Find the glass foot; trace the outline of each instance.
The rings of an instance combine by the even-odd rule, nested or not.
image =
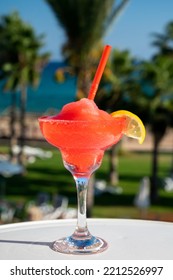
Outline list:
[[[102,252],[107,249],[108,245],[106,241],[105,242],[102,238],[91,236],[91,238],[89,239],[83,239],[85,240],[79,239],[75,239],[71,236],[69,237],[63,238],[54,242],[51,247],[54,251],[67,254],[93,254]]]

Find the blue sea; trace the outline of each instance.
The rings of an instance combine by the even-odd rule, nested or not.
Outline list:
[[[35,89],[29,87],[27,97],[27,112],[43,114],[50,109],[56,110],[57,111],[61,109],[64,105],[75,100],[76,92],[76,78],[69,75],[66,76],[65,82],[60,83],[56,82],[54,77],[55,75],[55,71],[60,67],[64,66],[64,63],[54,62],[50,62],[44,69],[42,73],[40,82],[39,86]],[[4,82],[0,80],[0,112],[1,114],[9,108],[11,104],[11,94],[7,92],[3,92],[3,86]],[[17,102],[19,105],[19,93],[17,93]]]

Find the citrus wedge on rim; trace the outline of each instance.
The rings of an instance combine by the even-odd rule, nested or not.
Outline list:
[[[142,121],[141,120],[138,116],[128,111],[124,110],[118,110],[120,111],[116,111],[110,114],[112,115],[112,116],[117,118],[120,117],[124,117],[126,118],[126,122],[125,127],[123,131],[123,135],[124,134],[129,137],[131,137],[137,139],[140,144],[142,144],[145,138],[146,132],[145,128]]]

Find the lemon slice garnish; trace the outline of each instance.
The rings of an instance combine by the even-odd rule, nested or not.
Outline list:
[[[126,136],[131,137],[137,139],[140,144],[142,144],[145,138],[146,132],[145,128],[142,121],[141,120],[138,116],[128,111],[124,110],[120,110],[112,113],[110,114],[114,117],[125,117],[126,119],[126,124],[124,129],[123,132]]]

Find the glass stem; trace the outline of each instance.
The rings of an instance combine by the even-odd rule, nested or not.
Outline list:
[[[87,227],[86,207],[87,195],[87,191],[89,178],[85,177],[76,177],[76,176],[74,177],[76,184],[77,191],[78,207],[78,211],[77,224],[76,229],[73,235],[73,238],[81,239],[86,238],[90,238],[91,235],[90,234]]]

